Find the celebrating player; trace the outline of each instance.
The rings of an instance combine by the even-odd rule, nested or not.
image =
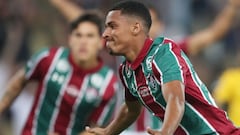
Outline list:
[[[140,112],[143,105],[154,115],[163,121],[161,129],[157,130],[148,129],[148,133],[154,135],[170,135],[174,134],[178,135],[193,134],[204,134],[239,135],[240,131],[227,119],[225,112],[219,109],[215,104],[208,90],[198,77],[187,57],[175,43],[174,41],[164,37],[159,37],[153,40],[149,37],[149,30],[151,26],[151,18],[148,9],[142,4],[138,2],[128,1],[119,3],[109,10],[105,24],[106,27],[103,36],[106,40],[106,44],[109,50],[110,54],[124,56],[126,59],[120,67],[119,71],[122,82],[125,87],[125,101],[118,116],[105,128],[94,128],[86,127],[86,130],[90,133],[98,135],[115,135],[120,133],[136,120]]]
[[[22,135],[44,135],[48,134],[67,135],[76,135],[83,132],[86,125],[97,125],[102,126],[110,120],[116,102],[116,98],[115,94],[117,86],[117,79],[112,70],[105,66],[98,56],[99,49],[102,49],[101,28],[101,20],[97,15],[91,14],[84,14],[75,20],[71,25],[71,32],[69,38],[69,49],[64,47],[44,49],[32,57],[27,64],[25,69],[22,69],[14,75],[7,86],[7,89],[0,102],[0,114],[9,107],[13,101],[20,93],[25,85],[32,80],[38,82],[38,87],[36,93],[35,100],[31,111],[22,133]]]

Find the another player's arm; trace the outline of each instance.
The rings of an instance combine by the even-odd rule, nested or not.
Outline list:
[[[174,133],[177,128],[178,127],[183,115],[184,111],[184,104],[185,100],[184,91],[184,86],[182,83],[182,82],[176,80],[174,81],[168,82],[164,84],[163,83],[162,90],[163,96],[166,102],[166,109],[164,117],[164,119],[162,127],[160,131],[152,130],[153,129],[148,129],[148,133],[152,135],[170,135],[174,134]]]
[[[234,19],[236,15],[238,9],[240,5],[240,1],[238,0],[229,0],[228,4],[225,7],[216,18],[210,26],[192,35],[188,38],[187,47],[188,53],[191,55],[195,55],[204,48],[205,48],[221,38],[225,35],[232,25]]]
[[[84,9],[74,3],[70,0],[50,0],[53,6],[55,6],[64,16],[67,20],[68,22],[72,22],[73,21],[83,14],[84,13]]]
[[[119,134],[125,129],[128,127],[136,120],[140,113],[142,108],[141,104],[137,101],[126,101],[121,108],[120,112],[119,113],[115,119],[105,128],[92,128],[86,127],[87,132],[92,133],[96,135],[114,135]]]
[[[25,71],[24,69],[20,69],[10,80],[8,84],[7,83],[6,91],[2,97],[0,101],[0,114],[2,114],[11,104],[20,93],[23,89],[23,88],[25,85],[27,81],[25,78]]]

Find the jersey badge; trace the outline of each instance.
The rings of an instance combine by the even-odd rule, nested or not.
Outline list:
[[[146,86],[142,86],[138,87],[138,91],[141,96],[141,97],[145,97],[150,95],[150,92],[148,86],[144,85]]]

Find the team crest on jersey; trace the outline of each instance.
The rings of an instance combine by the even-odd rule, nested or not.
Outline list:
[[[88,88],[87,89],[86,96],[85,97],[87,102],[93,102],[96,98],[97,96],[98,98],[98,91],[94,88],[90,88],[92,87]]]
[[[150,95],[150,91],[148,87],[149,86],[142,86],[138,87],[138,92],[140,93],[141,97],[145,97]]]
[[[77,97],[79,92],[76,86],[72,85],[68,85],[70,86],[67,86],[66,91],[67,94],[73,97]]]
[[[64,73],[68,71],[69,67],[68,62],[66,60],[62,59],[61,60],[60,59],[56,65],[56,69],[60,72]]]
[[[93,74],[91,78],[91,84],[96,88],[100,88],[104,80],[104,79],[101,75],[97,74]]]
[[[150,57],[147,57],[146,61],[147,69],[150,70],[152,69],[152,62],[153,56],[148,56]]]
[[[147,78],[148,82],[148,85],[152,88],[156,90],[157,88],[157,84],[156,80],[155,80],[153,75],[149,74],[148,74],[146,78]]]

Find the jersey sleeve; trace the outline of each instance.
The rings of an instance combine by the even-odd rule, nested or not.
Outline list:
[[[235,80],[233,79],[234,77],[232,76],[234,76],[231,72],[227,71],[225,71],[218,82],[216,87],[215,88],[213,92],[213,95],[217,103],[222,104],[226,103],[231,100],[232,96],[232,92],[234,85]]]
[[[117,95],[116,93],[118,89],[118,85],[117,78],[115,75],[113,75],[111,80],[108,84],[105,91],[104,95],[103,95],[101,103],[95,108],[90,116],[89,121],[90,124],[95,124],[99,126],[104,126],[108,124],[110,122],[114,115],[115,109],[117,102]]]
[[[46,60],[50,53],[50,50],[47,48],[45,48],[41,50],[40,51],[33,55],[27,63],[25,67],[25,78],[28,80],[40,80],[43,76],[44,71],[45,73],[46,68],[44,67],[46,67],[45,63],[46,65]]]
[[[127,88],[127,84],[126,81],[125,81],[123,76],[124,72],[123,64],[122,64],[119,69],[119,76],[124,88],[125,100],[130,101],[136,101],[137,99],[137,98],[133,96],[130,92],[128,86]]]
[[[181,55],[181,51],[179,48],[173,41],[167,40],[163,45],[159,47],[159,49],[156,53],[153,60],[153,68],[156,69],[156,72],[154,72],[155,76],[159,76],[160,77],[159,80],[161,83],[161,84],[176,80],[178,80],[184,83],[186,71],[186,65],[182,56]],[[156,75],[157,74],[159,75]]]

